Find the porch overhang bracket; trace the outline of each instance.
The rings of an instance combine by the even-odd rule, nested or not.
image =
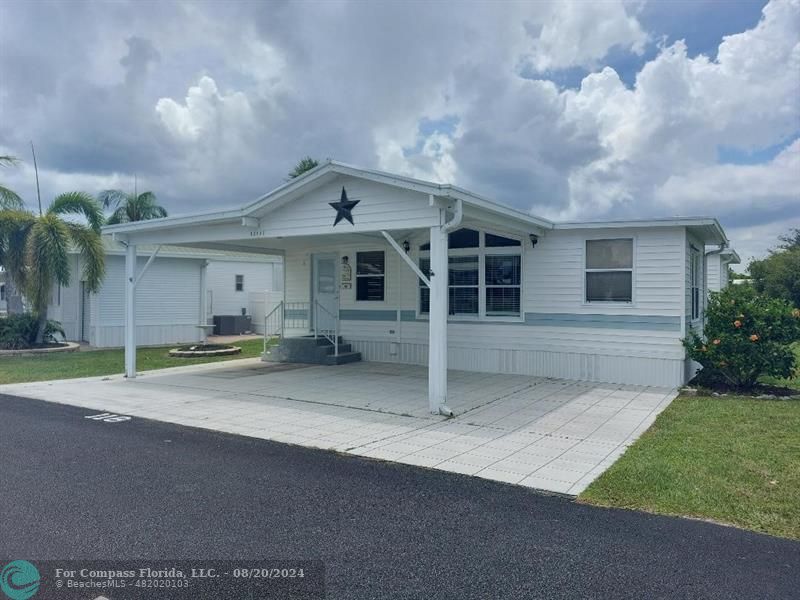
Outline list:
[[[428,278],[405,252],[388,232],[382,229],[381,233],[400,256],[423,282],[430,289],[430,281]]]
[[[134,282],[134,288],[138,285],[147,270],[152,263],[155,259],[161,249],[161,245],[158,245],[146,263],[141,271],[136,278]]]

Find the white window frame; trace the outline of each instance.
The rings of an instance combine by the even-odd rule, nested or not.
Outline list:
[[[450,257],[461,256],[478,256],[478,315],[462,314],[450,315],[448,310],[448,321],[481,321],[504,322],[524,322],[525,308],[525,239],[519,235],[492,229],[483,229],[465,224],[462,228],[478,230],[479,236],[479,247],[467,248],[448,249],[448,263]],[[486,294],[485,259],[486,255],[497,255],[501,256],[514,255],[520,255],[520,310],[518,316],[508,315],[495,316],[486,314]],[[486,247],[485,240],[486,233],[512,239],[520,242],[520,246],[494,247]],[[424,313],[420,311],[421,297],[419,280],[415,276],[415,282],[417,287],[415,311],[418,319],[427,320],[430,313]],[[419,266],[419,258],[430,258],[430,252],[426,250],[419,250],[419,245],[425,242],[416,245],[417,251],[416,262]],[[448,305],[450,287],[476,287],[474,286],[452,286],[448,284]],[[489,286],[493,287],[517,287],[515,286]]]
[[[389,268],[389,259],[390,255],[385,248],[377,247],[375,248],[360,248],[354,251],[354,264],[352,265],[353,275],[353,300],[361,305],[385,305],[387,300],[388,291],[387,282],[387,272]],[[358,299],[358,277],[383,277],[383,300],[362,300]],[[383,253],[384,259],[384,271],[382,275],[370,274],[358,275],[358,253],[369,253],[371,252],[379,252]]]
[[[582,285],[581,294],[583,306],[599,306],[632,307],[636,307],[636,276],[637,254],[637,236],[633,235],[599,235],[584,237],[582,243]],[[631,271],[631,301],[591,301],[587,300],[587,272],[618,272],[621,271]],[[592,241],[610,241],[612,240],[630,240],[632,244],[632,259],[631,268],[595,269],[597,268],[587,269],[587,242]]]
[[[244,292],[245,290],[245,279],[244,274],[235,274],[234,279],[234,291],[237,293]],[[242,290],[238,289],[238,279],[241,278],[241,280]]]

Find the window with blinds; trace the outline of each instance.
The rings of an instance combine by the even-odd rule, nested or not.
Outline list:
[[[356,301],[383,301],[385,292],[385,256],[383,251],[372,251],[368,252],[356,252]]]
[[[449,238],[448,277],[448,311],[451,316],[474,317],[521,317],[521,251],[522,245],[520,240],[464,228],[450,234]],[[419,279],[419,312],[426,315],[430,313],[430,289]],[[420,248],[419,268],[427,277],[430,273],[430,260],[427,252],[428,244],[422,244]]]
[[[521,255],[486,255],[485,260],[485,283],[486,287],[485,294],[486,303],[485,312],[487,316],[520,316],[521,280]]]

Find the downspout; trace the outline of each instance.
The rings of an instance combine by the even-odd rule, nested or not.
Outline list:
[[[442,227],[444,232],[448,233],[452,231],[460,225],[462,221],[463,217],[463,201],[460,199],[456,199],[456,206],[453,218],[445,223]]]

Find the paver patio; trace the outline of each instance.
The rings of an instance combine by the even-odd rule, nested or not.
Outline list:
[[[514,375],[449,371],[449,405],[456,417],[446,418],[429,414],[427,404],[427,371],[425,367],[382,363],[357,363],[339,366],[266,364],[257,359],[244,360],[144,373],[131,382],[119,376],[0,386],[0,392],[180,424],[472,475],[564,494],[577,495],[618,458],[677,394],[671,389],[570,381]]]

